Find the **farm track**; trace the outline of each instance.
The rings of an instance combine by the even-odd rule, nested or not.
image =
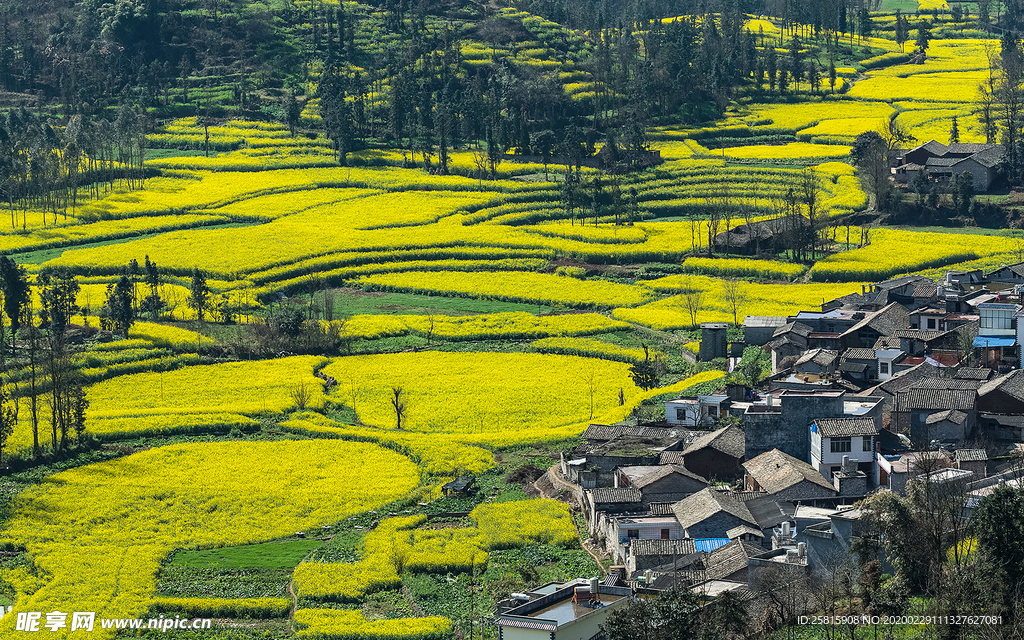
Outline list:
[[[541,482],[546,478],[551,484],[553,489],[560,488],[571,492],[573,498],[573,502],[575,502],[577,486],[567,482],[559,476],[559,464],[557,463],[549,468],[545,475],[536,481],[534,485],[542,498],[559,500],[557,492],[552,495],[547,495]],[[579,536],[581,548],[585,550],[592,558],[598,567],[603,567],[601,556],[597,554],[585,540],[584,542],[577,529],[577,535]]]

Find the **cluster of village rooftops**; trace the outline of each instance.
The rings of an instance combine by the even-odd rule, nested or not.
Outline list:
[[[1023,262],[992,271],[950,271],[939,283],[917,275],[892,279],[788,317],[745,317],[743,342],[727,343],[725,322],[702,324],[701,359],[725,358],[731,368],[746,347],[757,344],[771,355],[772,375],[755,387],[725,382],[715,392],[665,401],[665,420],[646,424],[589,425],[582,444],[561,458],[559,482],[567,484],[586,517],[591,538],[617,561],[606,577],[545,586],[502,603],[496,621],[508,637],[591,637],[610,610],[673,586],[690,588],[711,597],[726,591],[743,592],[757,566],[811,572],[847,553],[863,522],[853,504],[877,489],[903,493],[909,480],[923,478],[964,494],[968,513],[1000,483],[1022,486],[1020,457],[1024,452],[1024,329],[1024,268]]]

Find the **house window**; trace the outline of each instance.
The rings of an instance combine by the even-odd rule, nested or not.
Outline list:
[[[670,539],[670,530],[668,529],[661,529],[661,539],[666,540]]]
[[[632,539],[640,539],[640,534],[639,529],[627,529],[627,538]]]
[[[1012,329],[1012,317],[1015,310],[1009,309],[981,309],[980,325],[982,329],[1001,329],[1005,330]]]
[[[936,327],[936,320],[933,318],[929,318],[927,321],[927,328],[930,329],[935,329]]]
[[[686,421],[687,412],[686,409],[682,409],[676,408],[676,417],[677,421],[684,422]]]
[[[863,447],[863,451],[872,451],[872,439],[867,436],[862,437]]]
[[[880,374],[889,375],[889,369],[890,363],[886,362],[879,362],[879,368]]]
[[[830,438],[830,447],[831,453],[846,453],[851,452],[851,437],[842,437],[840,438]]]

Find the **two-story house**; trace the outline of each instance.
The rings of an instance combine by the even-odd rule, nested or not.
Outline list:
[[[1017,332],[1016,315],[1020,306],[1010,303],[986,302],[978,305],[980,324],[978,335],[973,339],[973,346],[980,357],[980,361],[987,367],[1005,371],[1017,365],[1021,360]]]
[[[849,418],[820,418],[813,421],[810,426],[810,463],[827,481],[832,482],[835,473],[841,470],[844,456],[860,470],[877,482],[877,476],[875,458],[875,443],[879,433],[879,427],[873,418],[853,417]]]

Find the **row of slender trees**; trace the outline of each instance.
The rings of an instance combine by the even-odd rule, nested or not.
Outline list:
[[[132,108],[122,107],[113,121],[72,116],[63,126],[22,108],[11,110],[0,121],[0,195],[10,211],[11,228],[27,227],[28,209],[41,210],[43,224],[56,223],[60,214],[66,221],[69,209],[74,216],[81,196],[95,198],[118,182],[130,189],[141,188],[145,179],[144,166],[145,135],[143,122]]]
[[[0,367],[6,372],[11,388],[0,390],[3,400],[0,404],[0,454],[10,433],[7,428],[22,419],[30,423],[33,436],[33,457],[39,457],[42,451],[41,434],[45,437],[42,410],[48,404],[50,445],[54,453],[67,450],[71,446],[72,436],[78,442],[82,441],[85,428],[85,413],[88,401],[72,361],[67,329],[78,310],[76,299],[80,288],[75,277],[66,271],[41,275],[37,282],[39,289],[39,308],[35,309],[26,270],[6,256],[0,256],[0,292],[3,298],[3,312],[0,316]],[[27,400],[29,416],[20,417],[22,399]]]

